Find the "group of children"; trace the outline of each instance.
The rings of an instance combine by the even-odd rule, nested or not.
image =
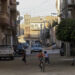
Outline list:
[[[49,59],[49,55],[48,55],[47,51],[44,51],[44,54],[41,50],[41,52],[39,52],[37,56],[38,56],[38,58],[44,57],[45,59],[45,63],[49,63],[48,64],[50,63]],[[26,51],[24,49],[23,54],[23,58],[22,59],[25,63],[26,64],[27,63],[26,58]]]
[[[38,58],[42,58],[41,57],[45,58],[45,63],[49,63],[48,64],[50,63],[49,59],[49,55],[48,55],[47,51],[44,51],[44,54],[42,51],[38,54]]]

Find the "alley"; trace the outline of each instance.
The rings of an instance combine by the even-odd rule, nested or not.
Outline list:
[[[75,63],[74,59],[75,55],[75,13],[75,0],[0,0],[0,75],[75,75]],[[40,68],[41,67],[38,63],[43,63],[43,58],[45,58],[45,68],[45,72],[42,72]],[[48,60],[49,57],[50,62],[47,63],[46,60]],[[24,62],[26,57],[27,61],[27,63]],[[39,61],[38,57],[41,57],[40,62]],[[7,60],[10,58],[12,60]],[[24,59],[22,58],[23,56],[24,58]],[[36,54],[39,53],[38,55]]]

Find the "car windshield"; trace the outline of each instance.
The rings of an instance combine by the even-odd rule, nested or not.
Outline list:
[[[41,45],[37,45],[39,44],[35,45],[37,44],[31,46],[34,47],[41,47]]]

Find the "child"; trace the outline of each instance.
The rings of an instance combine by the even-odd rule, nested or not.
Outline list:
[[[49,61],[49,57],[47,51],[44,51],[45,63],[49,63],[47,64],[51,63]]]

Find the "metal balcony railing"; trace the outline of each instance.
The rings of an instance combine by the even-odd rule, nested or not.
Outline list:
[[[68,0],[68,6],[70,7],[75,6],[75,0]]]
[[[3,24],[9,24],[10,22],[9,23],[10,15],[8,12],[0,11],[0,23]]]
[[[15,5],[16,5],[16,0],[10,0],[10,4]]]
[[[18,4],[20,3],[15,0],[10,0],[10,4],[13,5],[20,5]]]
[[[4,16],[9,17],[11,15],[6,11],[0,11],[0,16]]]

